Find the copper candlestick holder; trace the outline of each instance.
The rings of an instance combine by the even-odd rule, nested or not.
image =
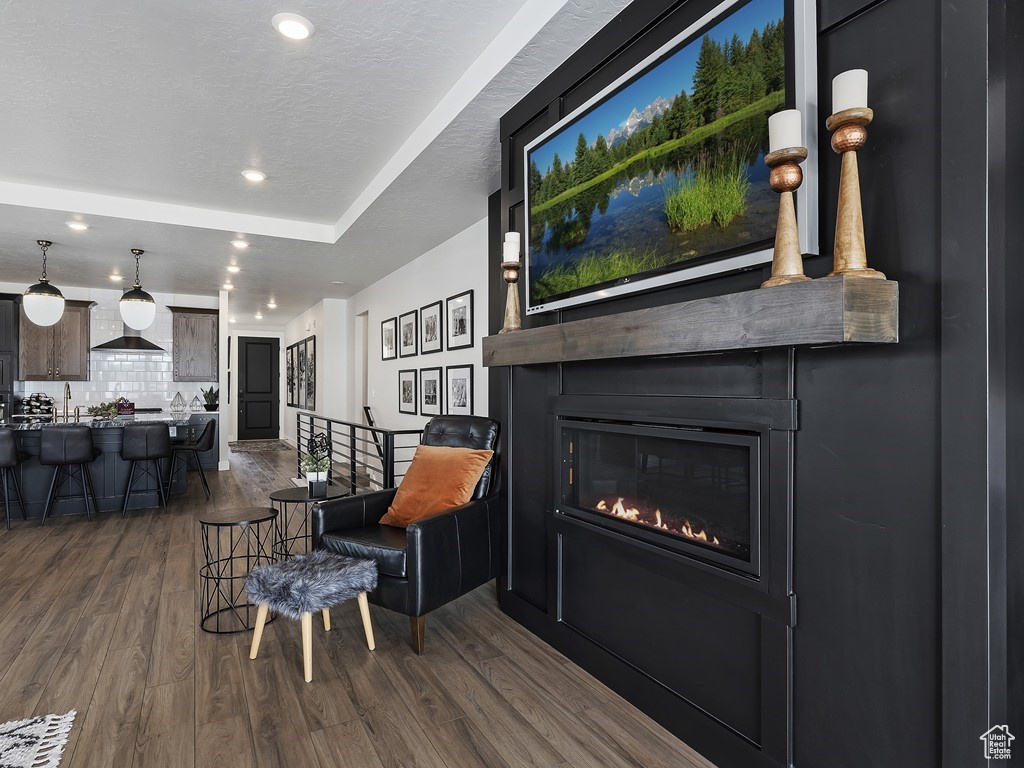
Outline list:
[[[826,128],[832,133],[831,144],[834,151],[841,155],[841,173],[835,238],[833,271],[829,274],[882,279],[886,279],[884,274],[867,266],[858,166],[856,152],[865,144],[867,135],[866,126],[873,120],[873,111],[866,107],[841,110],[826,119]]]
[[[772,169],[769,180],[771,189],[780,195],[778,217],[771,277],[760,286],[766,288],[810,280],[804,274],[793,194],[802,182],[802,171],[799,165],[807,156],[807,149],[803,147],[793,147],[774,151],[765,156],[765,163]]]
[[[498,333],[503,334],[521,330],[521,315],[519,298],[517,286],[521,265],[520,261],[506,261],[501,264],[503,271],[503,278],[508,285],[503,327]]]

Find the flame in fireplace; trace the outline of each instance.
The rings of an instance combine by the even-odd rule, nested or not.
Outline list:
[[[594,510],[635,522],[716,546],[721,546],[719,539],[715,535],[710,535],[703,529],[695,529],[689,520],[684,520],[682,525],[678,528],[672,528],[663,521],[661,509],[655,509],[653,522],[643,515],[640,509],[634,506],[626,506],[624,497],[619,497],[610,509],[605,499],[598,500]]]

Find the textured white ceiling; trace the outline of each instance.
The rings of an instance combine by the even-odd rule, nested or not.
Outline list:
[[[499,166],[498,118],[627,4],[630,0],[554,0],[523,48],[502,49],[501,42],[530,23],[519,14],[539,8],[538,0],[375,0],[313,1],[285,9],[262,0],[117,3],[0,0],[0,103],[6,105],[0,125],[0,181],[56,188],[33,197],[31,207],[0,205],[0,281],[33,282],[38,275],[37,237],[52,239],[51,276],[56,284],[110,287],[105,277],[115,265],[128,272],[131,246],[145,248],[143,283],[151,290],[182,293],[214,293],[226,277],[224,266],[235,256],[242,267],[232,299],[236,314],[249,316],[273,296],[280,308],[263,322],[280,325],[326,295],[344,298],[486,215],[486,194],[496,189]],[[63,226],[72,213],[56,190],[80,191],[186,205],[224,215],[201,228],[86,214],[91,229],[79,235]],[[331,224],[347,213],[337,244],[252,235],[250,249],[238,253],[227,242],[239,231],[257,232],[226,213]],[[297,44],[282,40],[269,25],[270,16],[284,9],[308,16],[318,28],[312,40]],[[464,106],[451,98],[475,68],[492,66],[496,74],[488,82],[463,87]],[[245,166],[263,167],[271,177],[261,187],[246,183],[238,173]],[[418,133],[426,137],[423,149],[410,145]]]

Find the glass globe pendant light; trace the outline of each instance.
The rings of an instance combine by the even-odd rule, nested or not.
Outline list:
[[[23,301],[23,308],[29,320],[39,326],[51,326],[58,322],[63,315],[65,304],[65,300],[59,289],[48,282],[46,270],[47,249],[52,245],[51,241],[37,240],[43,256],[41,277],[39,282],[31,286],[25,291]]]
[[[149,327],[154,322],[156,311],[156,306],[152,295],[142,289],[139,274],[139,260],[144,251],[140,249],[132,249],[131,252],[134,256],[136,261],[136,278],[133,288],[125,292],[122,296],[119,303],[120,313],[125,324],[134,329],[140,331]]]

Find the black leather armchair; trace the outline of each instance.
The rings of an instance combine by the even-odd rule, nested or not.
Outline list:
[[[427,422],[421,442],[425,445],[462,447],[495,450],[495,455],[484,471],[469,503],[413,523],[405,529],[378,524],[395,496],[395,489],[319,502],[312,510],[312,546],[349,556],[375,560],[378,565],[378,587],[367,596],[371,602],[409,616],[414,648],[419,655],[424,651],[425,614],[497,577],[500,564],[501,515],[498,500],[498,423],[487,418],[464,416],[438,416]]]

